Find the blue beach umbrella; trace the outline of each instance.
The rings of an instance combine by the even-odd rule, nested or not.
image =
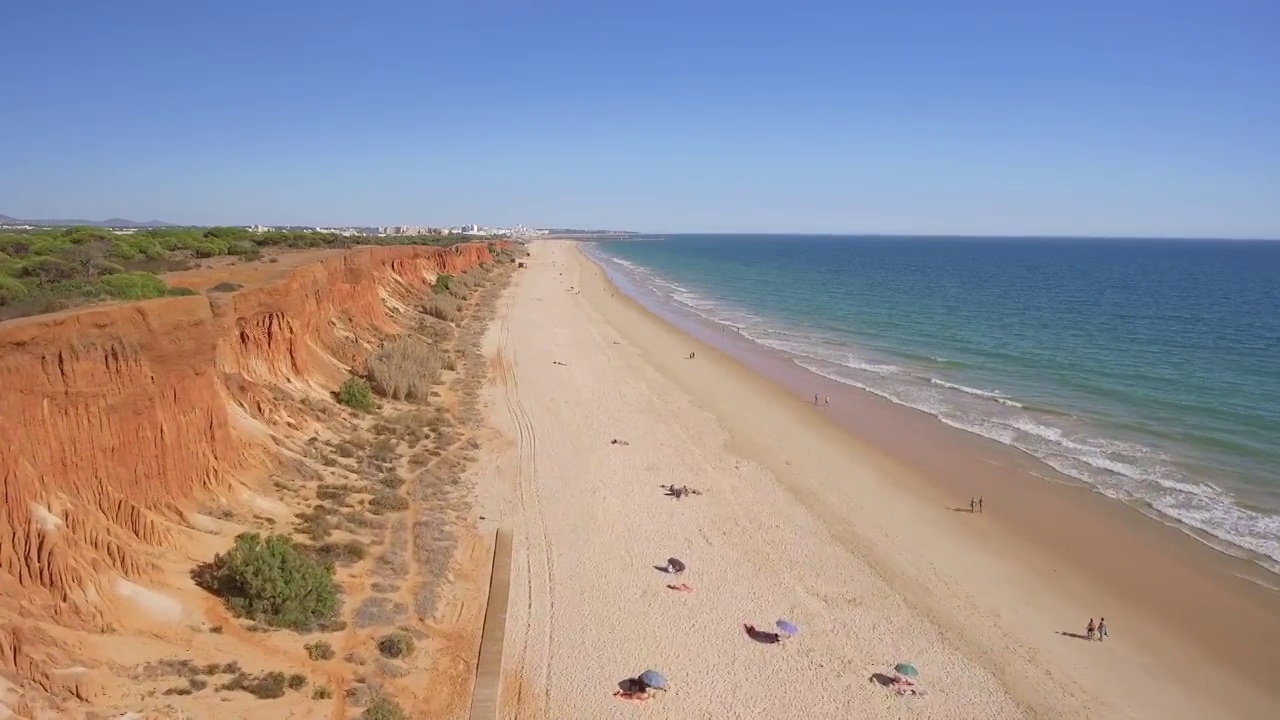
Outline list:
[[[895,665],[894,670],[899,674],[905,677],[914,677],[918,676],[918,671],[913,664],[904,662]]]
[[[778,629],[789,635],[794,635],[798,634],[798,628],[790,622],[784,619],[778,619],[775,624]]]
[[[647,670],[636,678],[648,687],[665,691],[668,686],[667,680],[662,674],[655,670]]]

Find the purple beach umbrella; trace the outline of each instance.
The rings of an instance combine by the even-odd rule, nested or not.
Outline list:
[[[783,619],[778,619],[775,624],[777,628],[787,635],[796,635],[799,631],[795,625],[788,621]]]

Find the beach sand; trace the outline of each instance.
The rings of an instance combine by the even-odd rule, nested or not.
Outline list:
[[[1044,492],[1028,491],[1010,479],[1032,468],[1012,454],[993,453],[934,422],[931,427],[827,385],[801,393],[659,319],[622,295],[572,242],[535,242],[527,270],[519,271],[486,342],[494,367],[490,413],[507,442],[491,441],[479,467],[480,506],[487,523],[512,529],[514,545],[501,694],[504,718],[769,718],[921,717],[926,718],[1260,718],[1280,708],[1279,607],[1272,593],[1235,576],[1194,541],[1080,489],[1041,481]],[[673,688],[642,710],[612,697],[618,682],[649,668],[663,671]],[[897,698],[871,678],[901,660],[916,663],[927,697]],[[769,627],[779,617],[797,623],[801,634],[779,646],[748,639],[743,623]],[[653,568],[671,555],[687,561],[691,594],[668,591],[669,578]],[[1074,639],[1090,616],[1107,615],[1112,636],[1103,644]],[[931,475],[969,477],[984,463],[993,477],[972,492]],[[695,487],[704,493],[675,501],[660,489],[665,482]],[[837,409],[827,413],[812,407],[812,392],[830,394]],[[971,492],[987,497],[984,515],[965,513]],[[1091,558],[1110,538],[1123,546],[1114,557]],[[858,401],[858,418],[839,417]]]

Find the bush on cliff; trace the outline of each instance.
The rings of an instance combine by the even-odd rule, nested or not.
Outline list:
[[[461,315],[461,304],[455,297],[445,294],[431,296],[424,304],[423,311],[430,316],[448,322],[456,322]]]
[[[398,631],[380,637],[377,642],[377,647],[380,654],[389,659],[405,658],[413,654],[415,647],[413,639],[409,634],[403,631]]]
[[[366,361],[367,374],[378,393],[388,398],[418,402],[427,400],[433,384],[438,381],[444,362],[444,356],[441,351],[415,338],[401,337],[386,344]]]
[[[302,630],[314,629],[333,619],[339,607],[338,589],[333,577],[333,568],[319,561],[284,535],[274,534],[264,540],[256,533],[241,533],[228,552],[216,555],[212,562],[198,568],[194,577],[199,586],[221,598],[234,614],[275,627]]]
[[[474,289],[483,285],[485,281],[485,277],[483,271],[477,270],[473,270],[453,278],[448,288],[448,294],[460,300],[466,300],[471,294]]]
[[[14,279],[6,276],[0,275],[0,306],[12,304],[26,297],[28,293],[26,286]]]
[[[350,376],[340,387],[336,395],[336,399],[339,404],[364,412],[371,412],[375,409],[375,405],[371,389],[367,382],[360,378]]]
[[[99,279],[98,283],[108,295],[114,298],[125,300],[140,300],[161,297],[167,293],[168,289],[163,280],[153,274],[142,272],[131,272],[106,276]]]
[[[406,720],[407,716],[398,702],[386,695],[377,694],[368,703],[360,716],[360,720]]]

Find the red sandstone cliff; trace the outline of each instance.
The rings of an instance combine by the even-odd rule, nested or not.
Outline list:
[[[413,300],[441,273],[458,274],[492,259],[485,244],[468,244],[450,248],[386,247],[357,249],[294,269],[277,281],[228,295],[175,297],[16,320],[0,324],[0,579],[0,622],[26,617],[52,618],[64,626],[88,628],[109,616],[112,593],[104,581],[115,574],[131,577],[146,575],[151,551],[178,543],[184,531],[183,513],[201,493],[225,486],[238,474],[271,465],[270,450],[243,429],[237,405],[261,419],[270,410],[270,386],[284,384],[333,390],[347,366],[361,362],[367,342],[395,329],[384,303]],[[0,668],[23,669],[19,638],[0,626]],[[20,675],[37,680],[29,666]]]

